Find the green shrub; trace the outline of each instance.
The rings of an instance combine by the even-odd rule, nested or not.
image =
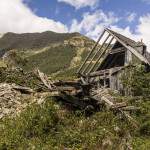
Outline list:
[[[3,122],[2,122],[1,126],[3,126],[1,130],[0,139],[0,145],[1,149],[5,147],[7,147],[7,149],[17,149],[22,146],[25,145],[29,146],[29,144],[33,142],[30,141],[38,140],[36,141],[44,142],[45,138],[48,134],[53,134],[55,130],[56,125],[58,121],[58,117],[52,101],[49,101],[42,106],[36,105],[30,107],[18,117],[13,119],[7,119]]]
[[[141,125],[140,130],[140,134],[146,136],[150,136],[150,120],[149,120],[145,122]]]
[[[148,96],[149,98],[150,94],[150,73],[147,73],[145,70],[144,66],[135,66],[137,67],[133,67],[127,68],[122,76],[122,79],[124,88],[128,91],[130,91],[129,94],[132,94],[134,96],[143,96],[147,97]]]
[[[27,108],[19,117],[12,119],[8,119],[1,121],[0,128],[0,149],[16,150],[17,149],[42,149],[49,150],[71,149],[76,150],[78,149],[83,150],[87,149],[88,150],[107,149],[105,150],[118,149],[121,147],[125,148],[127,145],[132,143],[133,148],[136,150],[145,150],[149,149],[150,145],[149,138],[150,140],[150,125],[149,121],[150,117],[150,104],[148,100],[142,100],[137,103],[135,101],[131,102],[142,109],[136,114],[132,113],[132,117],[135,117],[137,121],[140,125],[140,129],[136,129],[125,119],[120,117],[120,115],[115,114],[111,111],[107,111],[103,109],[99,112],[95,112],[90,116],[86,116],[84,111],[76,110],[72,110],[61,103],[55,102],[55,99],[49,98],[45,102],[45,104],[40,105],[34,105]]]

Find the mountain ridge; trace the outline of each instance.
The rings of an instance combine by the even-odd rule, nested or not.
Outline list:
[[[44,72],[50,74],[50,73],[54,73],[65,68],[65,70],[71,66],[75,67],[80,64],[83,59],[90,49],[91,49],[95,42],[87,37],[81,34],[76,32],[72,33],[58,33],[50,31],[45,31],[47,32],[37,33],[25,33],[21,34],[13,33],[6,33],[0,40],[0,57],[6,56],[4,60],[10,65],[16,66],[23,67],[23,69],[30,70],[34,69],[36,66]],[[23,61],[23,65],[21,65],[21,61]]]
[[[37,33],[23,33],[21,34],[9,32],[3,35],[3,36],[0,40],[0,48],[3,49],[17,49],[22,48],[26,49],[33,48],[41,48],[42,46],[46,46],[52,43],[58,42],[62,42],[64,40],[77,35],[81,35],[78,33],[58,33],[50,31],[45,31],[47,32]],[[9,39],[9,44],[8,42]],[[37,44],[39,43],[40,45]]]

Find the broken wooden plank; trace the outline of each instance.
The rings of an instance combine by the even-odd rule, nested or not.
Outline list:
[[[45,74],[38,69],[36,69],[37,72],[39,77],[43,83],[49,90],[53,90],[53,89],[57,87],[53,85],[53,84],[48,78]]]
[[[113,49],[108,53],[112,55],[113,54],[120,53],[121,52],[125,52],[127,50],[123,47],[119,48]]]
[[[93,72],[88,75],[90,77],[94,77],[104,75],[104,73],[108,73],[109,74],[110,69],[105,69],[107,70],[102,70]]]
[[[127,106],[126,102],[121,102],[123,103],[115,103],[112,108],[112,109],[116,109],[126,107]]]
[[[127,106],[121,109],[124,111],[133,111],[140,110],[140,108],[139,107],[131,106]]]
[[[34,92],[34,90],[28,87],[26,87],[14,85],[13,87],[12,85],[13,89],[20,91],[22,93],[30,94]]]
[[[61,86],[59,87],[58,85],[59,90],[64,91],[76,91],[76,88],[71,86]]]
[[[59,85],[57,86],[64,85],[78,85],[80,80],[81,79],[76,79],[76,80],[62,81],[61,80],[53,82],[54,85]]]

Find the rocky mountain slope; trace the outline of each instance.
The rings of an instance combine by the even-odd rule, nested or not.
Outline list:
[[[28,33],[22,34],[8,33],[3,36],[0,40],[0,55],[3,60],[9,65],[14,66],[19,66],[26,70],[31,70],[36,67],[39,67],[43,72],[48,73],[53,73],[62,70],[74,67],[81,63],[82,59],[85,55],[92,47],[94,43],[94,41],[78,33],[57,33],[49,31],[41,33]]]

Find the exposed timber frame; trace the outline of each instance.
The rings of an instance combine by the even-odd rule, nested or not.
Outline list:
[[[125,52],[125,50],[128,50],[142,62],[150,66],[150,61],[149,61],[141,54],[140,54],[136,48],[130,45],[118,37],[115,32],[107,28],[103,31],[103,32],[94,46],[77,72],[79,76],[86,77],[84,76],[89,76],[92,72],[96,72],[101,65],[102,63],[109,54],[113,54],[121,52]],[[113,47],[118,41],[123,47],[121,48],[116,48],[115,50],[111,51]],[[100,42],[101,44],[101,46],[99,48],[98,46]],[[107,35],[108,36],[104,37],[106,34],[107,32]],[[104,38],[104,41],[101,40]],[[115,42],[112,41],[116,40],[115,41]]]
[[[95,50],[99,43],[101,39],[105,33],[105,29],[103,32],[96,43],[95,44],[91,51],[85,59],[85,60],[77,72],[79,75],[80,73],[80,72],[83,68],[87,61],[89,59],[93,52]]]
[[[126,43],[122,41],[116,36],[111,32],[112,31],[106,28],[106,31],[109,33],[113,36],[114,36],[115,39],[125,47],[133,54],[139,59],[146,64],[150,65],[150,63],[144,56],[137,52],[139,51],[135,50],[137,49],[132,47],[131,46],[126,44]]]

